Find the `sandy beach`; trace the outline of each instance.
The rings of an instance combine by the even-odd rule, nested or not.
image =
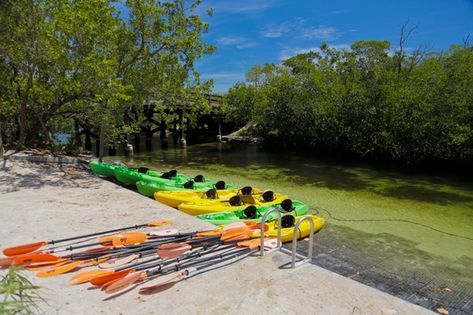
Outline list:
[[[276,252],[264,257],[249,257],[232,265],[182,281],[166,291],[153,295],[141,295],[135,290],[116,296],[109,296],[86,285],[72,286],[68,284],[69,275],[43,279],[37,278],[31,273],[26,273],[33,283],[41,286],[40,294],[47,302],[40,307],[44,314],[181,314],[185,312],[191,314],[251,314],[255,313],[296,314],[430,314],[430,311],[311,264],[292,270],[278,268],[290,259],[284,254]],[[20,161],[6,161],[0,171],[0,248],[35,241],[76,235],[163,219],[173,220],[173,227],[183,232],[212,228],[212,226],[113,183],[95,176],[85,170],[69,165],[35,163]]]

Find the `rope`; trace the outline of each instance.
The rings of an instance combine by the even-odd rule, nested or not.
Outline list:
[[[408,220],[404,219],[344,219],[338,218],[333,216],[330,211],[324,208],[311,205],[311,208],[315,209],[319,215],[320,210],[326,212],[330,218],[336,221],[349,222],[396,222],[407,223],[424,227],[425,228],[430,229],[436,232],[454,237],[468,240],[473,241],[473,238],[460,235],[440,230],[428,225]]]

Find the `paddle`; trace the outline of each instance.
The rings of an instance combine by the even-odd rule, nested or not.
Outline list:
[[[30,253],[44,246],[49,245],[55,245],[53,244],[64,242],[85,238],[123,231],[134,229],[138,229],[146,227],[155,227],[172,224],[172,221],[166,220],[162,221],[157,221],[126,227],[105,231],[88,234],[56,240],[35,242],[36,243],[25,244],[7,248],[2,251],[5,256],[15,256],[23,254]]]
[[[153,285],[150,285],[140,288],[139,293],[144,294],[149,294],[158,292],[168,288],[178,282],[187,278],[191,275],[195,275],[215,269],[222,267],[218,265],[229,260],[249,255],[256,251],[253,249],[242,251],[232,253],[225,258],[221,256],[216,258],[220,259],[216,265],[215,262],[205,264],[188,269],[189,265],[185,267],[181,265],[179,268],[187,268],[166,275],[157,277],[157,281],[152,281],[151,279]],[[113,287],[109,286],[108,290],[112,293]]]
[[[112,280],[122,278],[132,271],[140,270],[153,267],[154,264],[150,266],[150,265],[141,266],[137,268],[134,268],[138,265],[142,265],[144,263],[142,262],[129,266],[123,267],[117,269],[109,274],[105,274],[99,277],[93,278],[89,280],[92,284],[97,286],[101,286]],[[243,228],[224,231],[220,238],[212,237],[208,237],[214,239],[216,243],[224,244],[226,242],[234,242],[249,239],[252,234],[252,230],[247,227]],[[150,261],[146,261],[147,264]],[[154,259],[158,260],[159,258]]]
[[[221,253],[208,257],[203,258],[188,262],[184,262],[168,268],[164,269],[160,266],[151,270],[146,271],[136,272],[130,273],[123,278],[113,282],[107,285],[106,286],[104,291],[109,294],[114,293],[120,291],[133,284],[139,281],[143,281],[148,279],[161,273],[165,273],[174,270],[179,270],[183,268],[194,265],[215,260],[227,260],[234,257],[235,254],[239,254],[243,252],[248,252],[247,248],[243,249],[239,249],[231,248],[229,251]],[[211,263],[213,266],[214,262]]]

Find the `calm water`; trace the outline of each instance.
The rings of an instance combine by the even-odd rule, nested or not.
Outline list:
[[[288,195],[294,199],[298,199],[312,206],[313,211],[326,218],[331,224],[349,227],[356,230],[372,234],[387,233],[414,242],[416,249],[454,260],[464,257],[473,258],[473,182],[451,178],[435,176],[415,175],[360,166],[328,162],[309,155],[266,152],[254,145],[231,145],[214,143],[190,146],[186,149],[171,149],[139,153],[132,158],[116,157],[133,166],[143,165],[157,169],[168,169],[173,168],[190,175],[204,174],[207,178],[222,179],[238,186],[250,185],[264,189],[269,188]]]

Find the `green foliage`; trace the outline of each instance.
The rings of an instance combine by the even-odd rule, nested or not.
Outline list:
[[[0,90],[0,114],[9,122],[3,127],[7,142],[16,144],[20,147],[40,144],[55,145],[51,134],[63,130],[65,121],[77,121],[92,128],[96,135],[102,127],[106,129],[107,142],[114,143],[122,141],[125,133],[136,131],[142,117],[138,113],[134,120],[125,120],[125,114],[141,112],[144,101],[150,98],[160,103],[173,104],[179,103],[191,115],[202,110],[208,110],[199,95],[209,90],[212,82],[201,82],[194,68],[195,60],[213,51],[214,47],[206,44],[201,37],[208,29],[208,25],[194,12],[200,1],[187,2],[180,0],[161,2],[149,0],[130,0],[119,3],[128,10],[125,15],[118,11],[118,1],[94,0],[69,1],[65,0],[7,0],[0,3]]]
[[[34,285],[24,276],[20,272],[18,268],[12,267],[8,271],[0,280],[0,297],[3,297],[0,301],[0,314],[35,314],[39,310],[38,303],[43,299],[37,294],[38,287]]]
[[[350,50],[335,50],[324,44],[316,51],[300,54],[284,61],[282,65],[267,65],[263,68],[256,66],[248,72],[247,83],[237,83],[226,95],[228,117],[242,125],[250,121],[257,122],[259,135],[270,141],[289,147],[311,148],[342,151],[377,158],[385,157],[410,161],[433,160],[471,160],[473,156],[473,48],[453,46],[449,51],[439,54],[422,54],[418,49],[409,55],[400,50],[392,53],[389,41],[359,41],[353,43]]]

